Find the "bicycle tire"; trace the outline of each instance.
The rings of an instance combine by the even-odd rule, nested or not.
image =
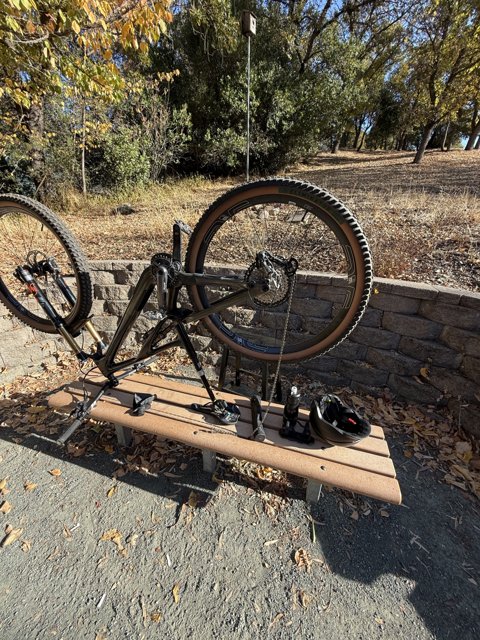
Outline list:
[[[198,222],[190,239],[185,260],[186,272],[206,273],[210,245],[219,234],[224,245],[232,245],[235,241],[230,230],[221,238],[221,231],[228,222],[232,228],[236,217],[242,216],[252,227],[251,235],[256,238],[253,226],[258,223],[250,221],[256,216],[260,219],[264,209],[264,226],[277,224],[276,219],[265,223],[269,207],[273,207],[273,215],[279,217],[279,209],[274,207],[276,203],[285,210],[284,218],[288,223],[297,210],[305,212],[302,224],[312,215],[310,226],[304,224],[304,230],[315,227],[321,230],[321,238],[334,237],[344,255],[335,260],[344,260],[346,265],[341,282],[345,284],[345,298],[336,306],[332,303],[332,319],[325,321],[327,326],[316,334],[295,335],[295,339],[290,342],[285,338],[283,348],[279,337],[274,347],[267,344],[272,338],[256,325],[251,329],[255,337],[262,330],[266,337],[261,338],[265,343],[258,344],[258,337],[249,338],[244,326],[239,334],[229,311],[210,315],[202,320],[211,334],[227,346],[244,355],[258,360],[275,361],[281,357],[284,362],[304,360],[326,353],[342,342],[355,328],[365,311],[371,291],[373,277],[371,256],[367,241],[358,223],[350,211],[338,200],[326,191],[310,183],[289,179],[272,178],[242,185],[226,193],[213,203]],[[187,288],[193,308],[199,312],[208,308],[214,295],[207,287],[197,284]],[[269,304],[262,301],[261,297],[252,301],[250,312],[261,316]],[[320,299],[310,300],[314,314],[321,303]],[[299,269],[311,270],[310,265],[299,260]],[[293,232],[289,228],[285,243],[292,234],[301,235],[301,228]],[[229,265],[228,270],[233,274],[238,265]],[[215,246],[221,251],[220,239]],[[264,234],[270,243],[269,231]],[[288,306],[285,298],[283,302],[284,309]],[[318,261],[313,252],[311,258]],[[225,246],[225,256],[229,252]]]
[[[30,198],[15,194],[0,194],[0,233],[4,242],[3,251],[0,243],[0,302],[26,325],[43,332],[51,334],[56,333],[56,329],[46,317],[39,305],[26,295],[22,296],[22,286],[14,278],[10,266],[23,266],[28,260],[29,251],[46,255],[44,251],[35,250],[36,244],[51,242],[56,251],[55,258],[68,266],[70,272],[68,276],[71,280],[76,300],[74,307],[63,310],[56,309],[72,335],[78,335],[83,322],[87,319],[93,302],[93,288],[86,258],[76,240],[59,217],[44,205]],[[26,245],[25,238],[20,239],[20,233],[27,233],[26,228],[29,224],[33,226],[33,231],[29,230],[31,246]],[[15,239],[16,233],[24,246],[16,254]],[[40,239],[34,235],[39,228],[42,235]],[[16,258],[19,264],[13,263]],[[30,304],[29,309],[24,304]]]

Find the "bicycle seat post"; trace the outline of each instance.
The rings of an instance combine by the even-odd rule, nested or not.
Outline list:
[[[173,260],[181,263],[182,246],[181,235],[181,227],[176,221],[173,226],[173,237],[172,256]]]

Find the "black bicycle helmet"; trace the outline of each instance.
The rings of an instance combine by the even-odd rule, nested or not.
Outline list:
[[[313,401],[311,405],[310,416],[310,424],[315,433],[323,440],[329,444],[339,446],[352,446],[370,435],[371,429],[369,422],[364,419],[354,410],[345,405],[337,395],[329,394]]]

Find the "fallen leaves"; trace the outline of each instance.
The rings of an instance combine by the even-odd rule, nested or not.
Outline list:
[[[31,482],[26,482],[24,485],[24,489],[29,492],[35,490],[38,486],[38,484]]]
[[[297,566],[301,568],[305,568],[308,573],[311,569],[312,561],[310,556],[308,552],[303,548],[299,548],[294,555],[294,559]]]
[[[11,510],[12,509],[12,505],[6,500],[2,502],[0,506],[0,512],[4,514],[8,514]]]
[[[23,532],[23,528],[14,528],[9,525],[5,531],[6,535],[0,543],[0,547],[5,547],[9,546],[19,539]]]
[[[107,498],[109,498],[113,497],[116,493],[118,489],[117,485],[113,485],[107,492]]]
[[[56,468],[53,469],[49,471],[49,472],[51,476],[57,477],[61,476],[62,472],[60,469]]]
[[[114,543],[117,547],[119,554],[125,556],[127,555],[127,551],[123,545],[121,541],[123,535],[116,529],[110,529],[103,534],[100,539],[102,541],[110,541]]]
[[[180,586],[177,582],[173,587],[172,590],[172,594],[175,604],[178,604],[180,601]]]

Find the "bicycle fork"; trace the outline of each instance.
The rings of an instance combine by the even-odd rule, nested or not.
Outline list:
[[[83,363],[91,356],[83,351],[75,339],[68,330],[63,320],[49,301],[45,293],[28,267],[24,266],[16,269],[14,273],[15,277],[20,281],[25,284],[30,293],[32,293],[47,317],[54,326],[57,331],[65,340],[75,354],[79,361]],[[52,277],[69,305],[72,309],[76,302],[75,296],[61,275],[52,271]],[[96,344],[97,349],[97,353],[101,353],[105,348],[103,341],[90,320],[87,320],[83,325],[89,332]]]

